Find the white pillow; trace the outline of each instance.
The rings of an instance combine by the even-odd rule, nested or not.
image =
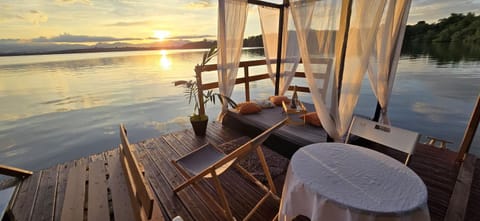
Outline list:
[[[260,106],[263,109],[272,108],[276,106],[270,101],[271,100],[265,99],[263,100],[254,100],[253,102]]]

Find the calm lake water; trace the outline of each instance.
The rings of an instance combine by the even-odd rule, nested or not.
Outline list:
[[[118,52],[0,57],[0,163],[35,170],[103,151],[117,146],[119,142],[118,133],[119,122],[126,124],[131,141],[135,142],[190,127],[187,116],[193,112],[183,96],[183,89],[172,85],[174,80],[193,79],[193,69],[195,64],[200,61],[203,52],[199,50],[173,50],[166,51]],[[471,48],[467,48],[459,55],[452,52],[460,48],[438,47],[441,52],[433,51],[436,47],[431,46],[429,50],[406,49],[400,60],[389,112],[393,125],[417,131],[422,134],[445,138],[454,142],[450,147],[454,150],[461,140],[476,98],[480,91],[480,58],[475,51],[470,55]],[[360,99],[356,112],[363,115],[372,116],[374,112],[376,103],[367,80],[364,82]],[[269,80],[254,82],[250,87],[255,98],[265,98],[273,94],[274,88]],[[243,60],[261,59],[262,55],[256,50],[244,50]],[[211,105],[206,108],[212,120],[218,113],[219,105]],[[243,100],[243,87],[237,87],[232,98],[237,101]],[[479,135],[476,135],[472,152],[480,153]],[[216,75],[213,71],[206,81],[216,80]],[[260,71],[264,73],[265,69],[259,68],[250,72]],[[302,99],[308,100],[306,95]]]

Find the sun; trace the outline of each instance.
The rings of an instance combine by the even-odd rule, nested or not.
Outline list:
[[[161,41],[165,40],[169,35],[170,37],[170,32],[165,30],[155,30],[154,33],[154,37]]]

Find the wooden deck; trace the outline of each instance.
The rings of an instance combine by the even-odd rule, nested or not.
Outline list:
[[[96,203],[95,186],[100,186],[98,180],[108,180],[103,188],[108,188],[112,195],[108,197],[108,208],[111,210],[109,220],[120,220],[120,217],[113,217],[113,210],[117,203],[121,202],[126,217],[131,217],[129,206],[128,193],[124,186],[118,186],[119,179],[124,179],[123,173],[114,170],[120,167],[118,148],[112,150],[62,164],[36,172],[22,183],[12,208],[12,212],[16,220],[61,220],[61,212],[63,207],[84,207],[84,213],[78,215],[77,220],[85,220],[81,217],[88,217],[92,211],[85,208],[96,208],[88,204]],[[182,216],[184,220],[223,220],[222,213],[212,206],[205,203],[199,194],[189,187],[175,195],[171,190],[185,180],[172,165],[171,161],[189,152],[207,141],[218,145],[242,136],[241,135],[223,127],[220,123],[210,123],[206,138],[196,137],[191,130],[182,131],[147,140],[134,145],[136,155],[144,167],[146,175],[155,194],[166,220],[170,220],[177,215]],[[233,170],[221,176],[221,180],[226,187],[225,189],[235,217],[243,218],[263,195],[263,191],[245,179],[237,171]],[[279,202],[269,198],[254,216],[253,220],[271,220],[278,209]],[[76,188],[84,197],[72,201],[67,199],[66,193],[68,188]],[[70,173],[76,172],[78,184],[73,184],[65,182]],[[205,182],[200,184],[213,193],[213,186]],[[69,169],[83,167],[77,172]],[[83,190],[84,183],[88,183],[87,187]],[[115,191],[119,192],[124,194],[115,194]]]
[[[123,174],[113,169],[120,166],[118,160],[118,148],[112,150],[55,166],[41,171],[37,171],[30,177],[24,180],[21,186],[13,205],[12,212],[17,220],[61,220],[62,208],[66,206],[83,208],[83,214],[78,215],[79,220],[86,220],[91,212],[89,204],[96,203],[91,199],[96,199],[94,190],[95,186],[100,186],[96,180],[104,180],[106,185],[101,188],[108,188],[110,194],[107,199],[110,220],[121,220],[131,216],[129,208],[129,200],[125,199],[128,194],[123,186],[119,185],[119,180],[124,179]],[[185,180],[172,165],[171,160],[179,157],[207,142],[218,145],[242,137],[242,134],[228,128],[217,122],[209,123],[207,136],[203,138],[194,136],[192,129],[176,132],[134,144],[135,154],[144,167],[146,175],[166,220],[170,220],[177,215],[182,216],[184,220],[223,220],[221,213],[213,206],[207,204],[199,194],[189,187],[175,195],[171,190]],[[425,145],[419,145],[411,160],[409,165],[423,180],[427,186],[429,196],[428,203],[432,220],[444,220],[448,209],[453,190],[456,184],[460,166],[453,162],[455,152],[435,148]],[[261,197],[264,192],[255,185],[250,183],[234,170],[220,176],[235,217],[242,219]],[[464,220],[480,220],[480,161],[476,160],[472,185]],[[65,201],[67,189],[73,187],[66,184],[71,168],[79,166],[85,168],[79,172],[78,181],[81,187],[85,183],[90,184],[78,190],[84,196],[81,200]],[[271,220],[278,210],[279,202],[269,198],[254,216],[252,220]],[[124,208],[125,215],[115,217],[113,211],[117,207]],[[279,191],[283,182],[283,176],[277,174],[275,182]],[[209,183],[205,182],[200,184],[213,193],[213,186]],[[394,153],[381,149],[377,150],[398,158]]]

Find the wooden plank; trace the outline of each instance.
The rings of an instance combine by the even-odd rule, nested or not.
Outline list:
[[[252,76],[249,76],[248,80],[249,82],[261,80],[270,78],[268,74],[264,73],[266,74],[260,74]],[[212,82],[210,83],[206,83],[202,84],[202,89],[204,90],[218,88],[218,82]],[[235,84],[241,84],[246,82],[247,81],[243,76],[242,78],[238,78],[235,80]]]
[[[222,211],[210,207],[209,206],[198,193],[191,188],[187,188],[179,192],[175,195],[172,190],[179,185],[183,183],[185,179],[176,169],[170,161],[179,158],[180,156],[168,142],[167,143],[164,136],[160,139],[155,139],[153,140],[159,148],[155,148],[154,150],[149,150],[148,155],[161,171],[168,184],[168,191],[171,191],[171,198],[175,200],[178,196],[184,206],[190,213],[194,220],[223,220]],[[167,208],[167,204],[161,203]]]
[[[61,213],[63,206],[66,188],[68,175],[68,170],[69,172],[70,168],[74,166],[74,161],[70,161],[66,163],[58,165],[57,185],[56,190],[55,211],[54,219],[55,221],[59,221],[61,217]]]
[[[466,217],[465,221],[476,221],[480,220],[480,210],[477,208],[480,208],[480,159],[477,159],[475,167],[475,169],[473,181],[471,188],[468,205],[466,213]]]
[[[69,170],[65,195],[61,216],[61,220],[66,221],[84,221],[84,212],[86,181],[87,172],[86,163],[87,159],[84,158],[76,161],[76,165]]]
[[[36,196],[37,196],[37,192],[41,176],[42,176],[42,171],[40,171],[35,173],[31,176],[24,180],[21,185],[13,206],[12,210],[12,214],[15,218],[15,220],[21,221],[25,221],[30,220]]]
[[[106,176],[107,174],[105,166],[105,161],[97,157],[97,160],[89,163],[88,180],[88,195],[87,214],[88,220],[109,220],[109,211],[108,198],[107,183]]]
[[[172,218],[176,216],[182,216],[184,220],[194,220],[179,198],[174,194],[170,185],[167,179],[162,172],[160,166],[152,160],[150,151],[163,148],[171,148],[167,146],[157,146],[157,143],[152,140],[149,140],[135,145],[136,152],[139,159],[145,167],[148,172],[146,173],[146,177],[149,181],[154,192],[157,197],[157,202],[164,208],[165,212],[165,216],[167,220]],[[162,163],[166,164],[171,163],[167,160],[163,160]]]
[[[240,62],[238,67],[255,66],[265,65],[266,64],[266,60],[254,60],[250,61],[242,61]],[[204,65],[202,71],[204,72],[209,71],[213,71],[217,70],[217,64],[212,64],[208,65]]]
[[[0,174],[10,176],[21,178],[27,177],[33,174],[33,172],[31,171],[18,168],[4,165],[0,164]]]
[[[41,221],[45,220],[53,220],[54,216],[54,208],[56,197],[57,177],[59,166],[54,166],[42,172],[42,176],[40,180],[37,196],[35,202],[35,204],[32,215],[32,219]]]
[[[476,157],[472,155],[467,155],[467,157],[463,163],[460,169],[458,176],[457,181],[453,190],[452,196],[451,196],[447,212],[444,220],[447,221],[456,221],[454,220],[462,221],[464,220],[469,198],[474,171],[475,167]]]
[[[134,216],[132,207],[131,202],[129,198],[129,194],[125,176],[120,161],[118,148],[107,152],[106,156],[108,164],[107,166],[109,175],[108,183],[108,187],[111,192],[114,221],[129,221],[134,220]]]

